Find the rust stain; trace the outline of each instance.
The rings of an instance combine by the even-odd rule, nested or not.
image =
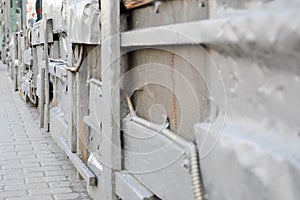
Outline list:
[[[87,127],[83,120],[83,119],[80,120],[79,129],[79,134],[80,138],[79,145],[80,145],[81,157],[82,160],[86,165],[88,157],[87,142]]]
[[[41,113],[41,103],[39,102],[41,102],[39,97],[38,99],[38,104],[37,109],[39,116]]]
[[[174,62],[175,56],[173,52],[172,54],[171,60],[171,64],[172,70],[171,68],[172,84],[172,104],[173,108],[172,113],[172,117],[170,117],[171,125],[174,125],[173,130],[177,130],[178,125],[177,122],[177,103],[175,87],[175,84],[174,69],[175,71],[174,66]]]
[[[123,2],[125,6],[127,9],[131,9],[139,7],[150,3],[154,2],[154,0],[123,0]]]

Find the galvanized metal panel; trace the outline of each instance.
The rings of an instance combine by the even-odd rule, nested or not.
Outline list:
[[[300,16],[297,8],[289,10],[291,12],[263,11],[258,11],[220,18],[171,25],[147,28],[135,30],[122,33],[121,42],[123,47],[134,46],[147,46],[170,45],[195,44],[207,44],[220,50],[220,47],[228,52],[234,52],[231,45],[234,45],[241,50],[246,50],[247,47],[251,45],[257,45],[257,51],[259,48],[268,49],[273,49],[273,46],[280,42],[282,47],[274,50],[281,51],[285,49],[293,48],[292,44],[287,42],[292,34],[294,39],[299,41],[299,37],[293,33],[295,32],[299,32],[295,26],[299,24]],[[266,26],[264,25],[273,20],[272,26]],[[286,28],[280,37],[279,32],[284,27]],[[247,53],[251,53],[247,49]]]
[[[84,0],[82,1],[71,1],[68,6],[68,29],[69,37],[72,43],[95,44],[101,44],[101,38],[100,19],[100,15],[99,0]]]
[[[298,189],[300,177],[300,162],[299,155],[300,147],[297,141],[291,138],[274,138],[271,133],[262,132],[256,133],[248,127],[241,127],[240,124],[231,123],[227,123],[222,132],[222,138],[219,132],[209,128],[215,124],[203,124],[195,127],[195,130],[198,134],[197,140],[198,144],[205,144],[198,148],[203,152],[202,157],[208,152],[210,152],[205,158],[201,159],[202,172],[206,191],[210,200],[228,199],[243,199],[247,200],[258,199],[273,199],[275,200],[288,199],[294,200],[299,199],[300,193]]]
[[[163,114],[168,116],[171,130],[190,140],[194,140],[193,127],[194,123],[202,121],[206,118],[207,108],[207,100],[209,96],[209,92],[205,82],[205,50],[200,46],[182,46],[178,47],[172,47],[144,48],[138,49],[130,53],[130,59],[131,69],[121,80],[125,82],[124,89],[132,95],[132,99],[138,115],[146,119],[159,124],[164,124]]]
[[[84,117],[84,121],[89,127],[89,140],[87,145],[90,152],[101,152],[101,148],[100,147],[101,143],[101,139],[103,132],[102,133],[103,121],[103,117],[104,117],[102,113],[104,104],[103,105],[102,88],[102,83],[99,81],[95,79],[90,79],[87,84],[89,84],[89,115]]]
[[[185,150],[180,147],[176,144],[158,133],[152,131],[130,121],[124,121],[123,126],[124,150],[124,167],[129,172],[139,181],[159,198],[165,200],[172,199],[193,199],[193,192],[191,184],[191,177],[188,170],[185,166],[186,161]]]
[[[42,6],[43,10],[43,14],[46,14],[48,18],[53,20],[53,28],[54,32],[61,32],[66,31],[66,13],[67,1],[65,0],[52,0],[50,1],[45,1],[41,2],[44,4]]]
[[[92,79],[88,80],[90,90],[89,93],[89,118],[91,121],[91,123],[95,125],[96,131],[99,131],[99,135],[102,131],[101,128],[102,127],[103,119],[105,116],[102,114],[103,110],[104,103],[103,102],[103,98],[102,83],[99,81],[95,79]]]
[[[121,172],[117,172],[116,175],[116,192],[117,196],[123,200],[155,200],[157,199],[152,192],[151,192],[140,183],[131,175],[128,172],[125,171]]]
[[[120,46],[119,29],[132,30],[121,34],[121,43],[123,47],[169,45],[168,51],[174,50],[192,62],[188,63],[170,53],[163,53],[157,49],[138,50],[127,55],[132,66],[156,62],[170,66],[188,77],[187,79],[199,87],[196,94],[203,98],[202,111],[208,110],[207,98],[210,94],[219,112],[216,112],[217,117],[226,117],[224,136],[213,150],[203,162],[204,178],[209,199],[300,199],[297,188],[299,184],[299,110],[297,106],[299,95],[299,27],[299,1],[241,1],[237,0],[187,1],[163,1],[160,7],[149,5],[126,13],[128,27],[120,27],[119,2],[102,0],[102,41],[109,42],[102,45],[102,70],[99,64],[99,51],[89,55],[89,69],[93,78],[103,79],[103,100],[95,99],[89,103],[91,111],[86,121],[91,125],[88,147],[97,161],[103,160],[121,170],[119,146],[117,151],[113,151],[111,143],[103,139],[106,133],[110,141],[119,145],[120,136],[118,127],[113,122],[111,107],[98,109],[98,104],[108,105],[113,101],[118,114],[119,93],[116,102],[110,94],[119,76],[119,71],[126,72],[127,66],[113,60],[119,57]],[[189,173],[180,165],[186,162],[180,157],[178,161],[158,172],[134,174],[138,180],[159,197],[178,199],[192,199],[190,192]],[[57,108],[62,114],[61,119],[68,121],[71,143],[78,128],[78,106],[84,97],[78,96],[80,87],[84,87],[84,81],[77,84],[74,74],[68,74],[68,84],[63,80],[55,80],[58,103]],[[23,86],[28,92],[31,86],[30,79],[37,85],[39,95],[44,94],[41,75],[44,64],[42,52],[43,35],[42,27],[38,22],[32,31],[34,50],[33,78],[30,70]],[[160,165],[181,150],[172,144],[160,154],[140,157],[125,150],[124,165],[127,169],[144,170]],[[158,88],[144,87],[144,91],[134,95],[133,99],[138,113],[145,113],[144,118],[151,118],[146,112],[151,104],[151,91],[159,91],[166,107],[179,106],[176,102],[171,106],[171,92]],[[94,187],[92,193],[95,198],[110,199],[116,198],[114,191],[115,177],[114,170],[104,167],[103,178],[99,187]],[[162,138],[151,139],[152,142],[144,143],[125,135],[125,148],[140,152],[158,147],[168,142]],[[67,1],[43,1],[57,7],[56,14],[45,10],[49,16],[53,14],[55,31],[61,33],[56,27],[62,27],[65,11]],[[55,35],[59,37],[61,57],[71,65],[71,48],[65,35]],[[210,131],[207,141],[215,142],[218,138],[218,132]],[[97,130],[100,126],[94,124],[96,117],[104,121],[104,132]],[[161,112],[155,112],[152,116],[154,121],[162,122]],[[192,76],[196,72],[202,72],[207,83]],[[148,131],[138,126],[134,131],[139,137]],[[171,73],[161,74],[164,70],[158,70],[158,78],[169,78]],[[52,71],[57,77],[65,76],[65,71],[58,72],[56,67]],[[198,133],[200,137],[197,141],[200,149],[205,135]],[[100,175],[100,170],[96,168],[96,162],[90,162],[93,170]],[[90,34],[101,32],[98,23],[94,28]],[[188,70],[189,63],[199,67],[194,70]],[[5,30],[6,44],[10,30]],[[190,128],[196,122],[192,121],[185,126]],[[57,119],[52,116],[53,130]],[[175,87],[180,93],[185,88]],[[182,113],[173,111],[173,117]],[[174,128],[175,120],[171,120],[171,127]],[[203,146],[209,149],[211,142]],[[76,150],[76,145],[71,147],[72,152]],[[206,93],[205,84],[211,93]],[[124,84],[128,84],[137,80],[130,80]],[[202,114],[202,120],[206,120],[206,115]],[[92,39],[82,41],[88,44]],[[201,46],[197,44],[205,44],[205,50]],[[6,58],[6,48],[2,54]],[[205,20],[208,16],[208,8],[210,20]],[[66,132],[57,129],[57,133]],[[80,43],[79,39],[72,42]],[[10,16],[5,16],[7,22]],[[188,108],[183,112],[190,112]],[[69,30],[66,37],[70,36]],[[96,34],[99,39],[101,34]],[[222,124],[218,127],[222,130]]]
[[[114,88],[120,76],[120,60],[119,62],[120,54],[120,0],[101,0],[101,58],[103,90],[104,107],[102,114],[105,116],[103,120],[103,132],[105,136],[101,142],[101,160],[105,163],[103,179],[100,183],[100,187],[103,187],[103,191],[99,198],[104,199],[116,199],[115,190],[115,181],[114,177],[115,170],[121,170],[121,146],[120,127],[118,127],[118,123],[120,120],[119,114],[120,106],[120,96],[118,88]],[[117,91],[113,97],[113,88]],[[114,109],[116,112],[112,113]]]
[[[87,162],[88,166],[93,172],[95,175],[97,183],[97,185],[93,186],[89,185],[88,184],[87,189],[90,195],[95,199],[96,199],[103,194],[103,188],[99,185],[101,182],[103,178],[104,174],[104,167],[102,163],[101,164],[101,159],[98,153],[96,152],[91,152]]]
[[[89,114],[89,97],[88,99],[89,93],[89,85],[85,83],[87,83],[88,68],[86,59],[84,59],[81,64],[81,66],[77,74],[76,73],[77,91],[77,118],[76,122],[77,128],[77,155],[81,155],[81,159],[86,163],[88,158],[88,144],[89,140],[88,131],[88,127],[85,123],[83,117]],[[87,98],[82,98],[82,97],[86,97]]]
[[[172,24],[202,20],[208,18],[208,7],[206,1],[192,0],[187,1],[185,0],[178,0],[174,1],[161,1],[161,5],[159,7],[155,7],[155,4],[137,9],[131,10],[133,11],[129,13],[128,30],[137,29],[148,27],[153,27]],[[159,37],[163,37],[160,34]]]
[[[64,151],[83,178],[87,183],[88,186],[96,186],[97,182],[95,174],[85,165],[79,156],[71,151],[68,146],[64,138],[62,137],[58,137],[60,138],[54,138],[56,139],[58,144]]]
[[[26,48],[23,52],[23,60],[24,64],[28,65],[32,65],[32,59],[31,48],[27,49]]]
[[[64,119],[64,115],[59,108],[52,108],[50,111],[50,129],[49,129],[52,135],[56,138],[62,137],[67,138],[68,134],[68,125],[66,121]]]
[[[77,97],[76,99],[77,93],[76,94],[77,89],[76,88],[77,86],[75,76],[76,78],[75,74],[69,71],[68,72],[68,86],[67,84],[68,90],[67,97],[65,102],[68,102],[67,106],[66,106],[69,112],[68,111],[67,119],[69,123],[68,141],[70,145],[69,146],[69,147],[72,152],[76,152],[77,148],[77,131],[76,122],[77,116],[76,118],[77,112],[76,113],[77,101]]]

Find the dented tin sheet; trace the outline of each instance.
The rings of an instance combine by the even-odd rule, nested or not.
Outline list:
[[[54,32],[61,32],[66,31],[66,11],[67,1],[65,0],[52,0],[50,1],[46,0],[48,1],[43,1],[43,14],[46,14],[48,19],[52,19],[53,21],[53,28]]]
[[[100,26],[100,13],[99,4],[97,0],[75,0],[69,4],[68,9],[68,31],[70,39],[73,43],[96,44],[100,44],[101,35]]]

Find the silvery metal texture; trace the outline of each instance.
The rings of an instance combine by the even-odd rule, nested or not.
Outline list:
[[[57,33],[61,32],[66,31],[66,19],[67,15],[66,13],[67,1],[65,0],[52,0],[50,1],[43,1],[43,14],[46,14],[47,18],[53,20],[53,31]]]
[[[65,123],[68,128],[68,113],[69,115],[70,111],[68,108],[68,93],[67,76],[67,72],[65,68],[65,64],[54,62],[49,62],[49,67],[50,81],[53,87],[53,96],[56,99],[52,99],[52,107],[54,107],[56,111],[57,112],[53,112],[57,114],[56,118],[62,119],[59,121],[63,121],[63,125]],[[58,125],[56,126],[61,126],[61,125],[56,123],[58,121],[53,121],[53,125],[52,127],[55,128],[56,124]],[[64,137],[67,138],[67,134],[65,134]],[[50,129],[51,129],[51,125],[50,124]]]
[[[50,62],[49,65],[49,73],[54,76],[62,80],[62,81],[66,81],[67,74],[67,70],[65,68],[65,64],[64,64],[57,62]]]
[[[59,55],[60,59],[64,60],[68,60],[68,56],[70,53],[68,49],[69,42],[68,38],[62,37],[60,37],[58,42],[59,44]]]
[[[161,199],[193,199],[191,178],[184,150],[161,135],[131,121],[128,117],[121,124],[122,132],[117,125],[120,120],[119,111],[127,109],[126,105],[117,103],[123,101],[118,92],[116,96],[111,95],[113,89],[120,91],[116,83],[122,75],[143,65],[147,69],[124,81],[124,86],[139,85],[130,93],[137,115],[161,125],[166,122],[164,115],[168,116],[171,129],[187,139],[196,143],[198,147],[205,191],[209,200],[271,199],[278,200],[285,199],[296,200],[300,198],[299,188],[300,184],[300,119],[299,95],[300,87],[300,28],[300,3],[296,0],[286,1],[282,0],[266,1],[255,0],[247,1],[230,0],[190,1],[163,1],[130,10],[120,9],[120,1],[112,0],[51,0],[44,0],[44,13],[52,22],[52,29],[49,33],[50,58],[67,61],[70,66],[74,63],[72,48],[76,44],[84,45],[84,60],[80,70],[76,73],[66,71],[64,65],[58,62],[51,62],[49,66],[50,79],[54,89],[55,96],[50,115],[50,132],[56,137],[63,136],[67,144],[64,148],[79,154],[83,152],[80,145],[84,144],[87,149],[86,157],[87,165],[97,178],[98,186],[88,186],[88,190],[95,200],[102,199],[131,199],[138,198],[140,184],[150,193]],[[45,61],[43,57],[43,23],[38,21],[32,29],[31,52],[25,49],[21,61],[15,62],[16,57],[14,40],[9,40],[10,27],[3,24],[2,28],[5,40],[3,44],[3,59],[9,61],[10,70],[14,70],[14,64],[30,66],[22,78],[21,90],[28,96],[32,88],[38,87],[36,93],[40,98],[45,90],[43,72]],[[188,88],[180,78],[173,75],[177,73],[182,74],[195,92],[196,102],[186,93]],[[140,84],[152,76],[166,84],[160,85],[154,83]],[[9,9],[5,7],[2,19],[10,22]],[[118,60],[122,52],[126,52],[125,56]],[[170,163],[174,155],[179,157]],[[110,105],[116,109],[112,112]],[[145,136],[151,138],[144,141]],[[154,152],[163,147],[162,151]],[[183,96],[183,101],[178,100]],[[99,7],[101,1],[101,12]]]
[[[103,188],[103,193],[97,198],[102,199],[116,199],[115,194],[115,177],[114,173],[122,169],[121,131],[118,123],[120,120],[120,88],[116,84],[118,81],[121,74],[120,58],[121,54],[120,39],[119,35],[121,30],[119,20],[120,22],[120,1],[116,0],[107,1],[101,1],[101,27],[106,27],[101,29],[101,65],[103,89],[103,103],[109,106],[103,106],[103,110],[102,113],[105,113],[103,121],[103,132],[105,136],[101,142],[100,147],[102,151],[101,154],[101,158],[106,165],[103,179],[100,179],[100,184]],[[112,94],[114,88],[117,91],[113,97]],[[116,109],[116,113],[112,111]]]
[[[164,124],[164,115],[168,117],[171,129],[187,139],[194,140],[193,128],[193,124],[203,121],[206,116],[207,108],[208,90],[204,79],[205,57],[205,51],[201,46],[185,47],[163,47],[142,49],[132,52],[131,61],[131,65],[133,72],[126,76],[126,90],[130,91],[134,90],[132,97],[138,116],[158,124]],[[137,88],[130,88],[131,85],[142,85]]]
[[[288,199],[295,200],[299,199],[300,193],[298,189],[300,182],[300,170],[299,153],[300,149],[299,142],[290,137],[281,137],[277,138],[269,132],[264,131],[258,132],[248,127],[241,127],[239,124],[227,123],[223,130],[222,137],[218,141],[219,132],[209,131],[209,124],[199,124],[195,127],[195,131],[200,135],[196,140],[200,144],[205,140],[205,145],[201,147],[202,152],[208,152],[217,140],[218,142],[209,155],[201,160],[201,164],[204,183],[209,200],[230,199],[243,199],[247,200],[256,199],[270,199],[275,200]],[[204,137],[207,133],[207,138]]]
[[[101,164],[101,159],[100,155],[96,152],[94,152],[92,151],[89,156],[87,163],[87,165],[93,172],[95,176],[97,181],[97,185],[95,186],[87,186],[87,189],[90,195],[95,199],[97,199],[102,192],[103,194],[103,187],[100,186],[102,185],[98,185],[101,183],[101,179],[103,179],[104,173],[104,167],[102,162]]]
[[[31,35],[32,39],[31,42],[33,46],[37,45],[41,45],[44,41],[44,34],[43,25],[42,21],[38,21],[40,22],[35,23],[32,29],[31,30]]]
[[[205,1],[193,0],[189,0],[188,2],[184,1],[162,1],[162,3],[159,7],[158,12],[155,12],[155,6],[153,5],[144,7],[139,9],[135,9],[130,12],[131,21],[128,26],[129,30],[142,28],[149,27],[154,27],[167,25],[172,24],[183,23],[202,20],[208,18],[208,6],[202,4],[202,2],[205,3]]]
[[[297,188],[299,184],[299,110],[296,102],[299,97],[299,80],[299,37],[299,3],[292,1],[288,4],[283,1],[275,1],[263,3],[256,1],[243,2],[235,1],[209,1],[209,19],[192,21],[176,24],[169,23],[162,20],[156,24],[151,20],[156,17],[143,18],[143,12],[151,7],[134,11],[136,13],[140,13],[140,16],[134,15],[134,22],[143,20],[144,23],[136,23],[135,28],[142,28],[122,34],[121,38],[122,46],[127,47],[135,46],[156,48],[161,45],[183,45],[187,50],[190,45],[203,45],[206,51],[204,65],[204,78],[208,88],[212,93],[215,106],[215,115],[224,120],[224,124],[220,123],[217,131],[208,129],[204,131],[199,130],[195,132],[201,156],[208,155],[201,159],[203,166],[203,179],[209,199],[299,199],[299,194]],[[147,106],[149,99],[141,96],[135,102],[140,109]],[[140,61],[147,55],[154,61],[158,56],[148,50],[143,50],[149,53],[132,58]],[[178,15],[171,15],[179,22]],[[226,92],[221,84],[220,77],[224,84]],[[158,27],[165,24],[171,25]],[[163,13],[165,9],[159,9]]]
[[[95,79],[90,79],[89,81],[88,79],[89,89],[89,115],[84,117],[83,119],[87,126],[89,126],[90,131],[89,136],[89,140],[88,147],[89,151],[94,152],[100,152],[100,146],[102,134],[103,120],[104,116],[99,113],[101,112],[96,112],[102,110],[103,110],[103,106],[102,87],[102,83],[99,81]]]
[[[75,168],[76,168],[78,172],[87,183],[88,186],[96,186],[97,182],[95,174],[91,171],[77,154],[72,152],[69,148],[67,144],[67,143],[63,137],[54,138],[56,139],[56,141],[60,147],[60,148],[64,150],[66,155],[68,156],[70,160],[73,164]]]
[[[124,155],[124,168],[130,173],[147,188],[155,194],[158,198],[167,200],[176,199],[193,199],[193,192],[191,182],[191,176],[188,168],[185,167],[186,160],[185,149],[184,149],[162,135],[126,119],[123,121]]]
[[[62,137],[67,138],[68,134],[68,125],[64,118],[64,113],[62,113],[60,109],[55,107],[51,109],[50,110],[50,119],[51,123],[50,124],[50,132],[54,138],[58,139],[58,138]]]
[[[194,33],[200,30],[203,34],[195,34],[200,40],[195,41],[206,45],[209,55],[214,62],[206,64],[207,74],[213,74],[206,77],[207,83],[213,94],[213,98],[218,109],[218,117],[216,121],[223,118],[223,123],[212,122],[209,126],[219,126],[218,131],[204,124],[196,129],[198,137],[197,141],[201,150],[203,177],[209,199],[290,199],[297,200],[300,196],[298,188],[300,184],[299,179],[300,172],[299,125],[300,110],[297,101],[300,89],[299,80],[299,38],[300,4],[296,1],[287,2],[283,1],[274,1],[262,4],[256,1],[248,2],[226,1],[223,5],[218,1],[210,8],[211,19],[201,22],[202,26],[198,26]],[[220,84],[216,84],[219,80],[218,76],[211,76],[218,73],[218,69],[221,75],[224,87]]]
[[[24,49],[23,52],[23,61],[25,65],[32,65],[32,57],[31,48],[27,48],[29,49]]]
[[[21,86],[21,82],[24,70],[25,65],[24,67],[23,56],[23,50],[25,45],[24,40],[23,34],[21,31],[18,36],[18,62],[19,64],[17,78],[17,91],[20,86]]]
[[[100,26],[100,11],[99,4],[97,0],[73,0],[68,6],[68,31],[69,37],[72,43],[95,44],[100,44],[101,35]]]
[[[150,191],[133,177],[132,175],[127,172],[123,171],[116,173],[116,193],[118,197],[124,200],[157,200],[157,199],[154,194]]]
[[[35,53],[33,54],[33,58],[35,61],[34,66],[33,66],[35,69],[36,75],[33,76],[37,77],[36,79],[36,85],[37,89],[36,93],[38,97],[40,97],[42,88],[41,87],[42,84],[40,83],[42,82],[41,77],[42,69],[44,65],[43,64],[43,57],[42,55],[43,51],[43,47],[40,45],[39,45],[35,47]]]

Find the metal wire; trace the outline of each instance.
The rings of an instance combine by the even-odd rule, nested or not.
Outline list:
[[[80,45],[79,56],[76,52],[75,55],[76,57],[77,55],[77,59],[75,65],[74,63],[74,67],[65,66],[66,70],[69,71],[74,72],[78,72],[81,66],[83,60],[83,56],[84,50],[83,52],[83,47],[84,46]]]
[[[158,78],[162,80],[157,83],[151,82],[138,88],[132,95],[132,100],[136,110],[137,115],[150,121],[160,124],[163,120],[162,115],[167,115],[169,118],[171,130],[188,140],[192,141],[195,137],[193,130],[193,125],[205,120],[207,111],[207,96],[209,96],[207,87],[204,79],[201,75],[202,70],[201,57],[191,61],[187,60],[192,56],[186,56],[186,59],[174,53],[177,52],[183,52],[185,56],[186,52],[179,48],[176,47],[174,50],[145,49],[137,51],[132,55],[133,65],[139,66],[146,65],[149,63],[158,63],[159,65],[166,66],[163,72],[157,72],[157,74],[147,74],[147,70],[139,72],[138,76],[142,79],[147,80],[147,79],[152,80],[152,76],[160,77]],[[189,47],[189,52],[193,50],[195,52],[200,55],[203,53],[201,49],[196,47]]]
[[[194,142],[187,141],[187,140],[181,137],[167,128],[161,128],[162,126],[151,122],[137,116],[134,111],[134,107],[129,96],[125,91],[124,95],[130,111],[132,115],[131,116],[131,120],[137,123],[155,131],[164,135],[179,145],[184,148],[188,148],[189,156],[190,167],[190,171],[192,179],[192,184],[195,200],[204,200],[205,198],[205,194],[204,187],[202,182],[202,178],[200,164],[199,156],[197,146]]]

